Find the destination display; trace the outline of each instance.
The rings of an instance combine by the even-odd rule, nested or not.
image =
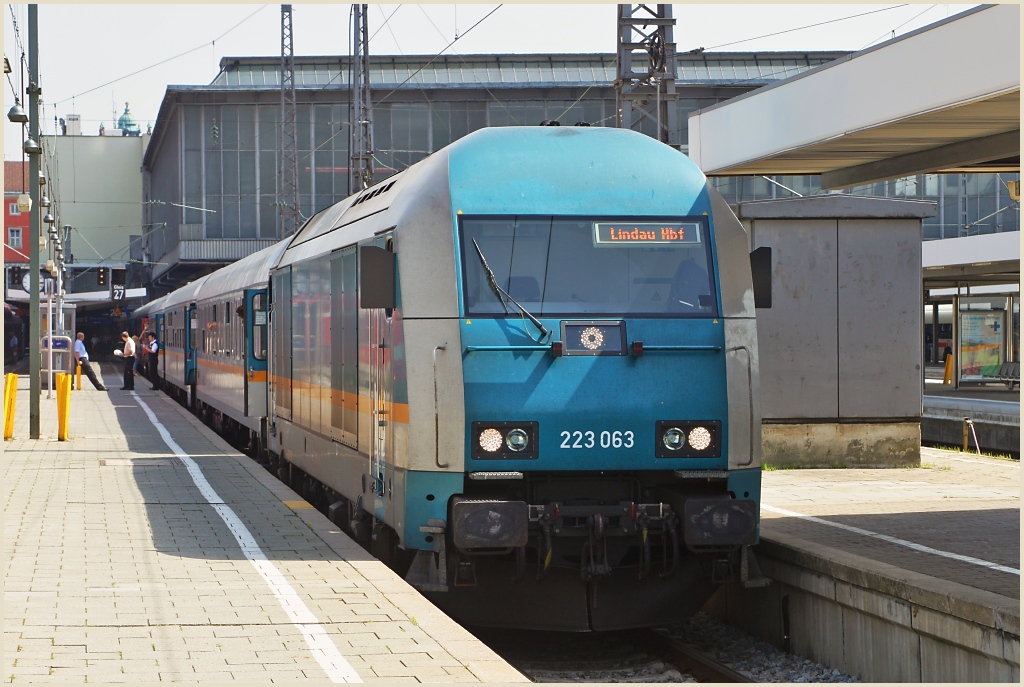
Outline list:
[[[635,245],[658,244],[701,244],[700,224],[696,222],[677,223],[644,222],[638,223],[594,222],[595,245]]]

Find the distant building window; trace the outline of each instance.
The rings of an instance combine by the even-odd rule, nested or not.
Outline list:
[[[18,249],[22,248],[22,228],[8,228],[8,244],[11,248]]]
[[[9,205],[9,215],[14,216],[19,216],[21,213],[18,207],[17,202],[10,202]]]

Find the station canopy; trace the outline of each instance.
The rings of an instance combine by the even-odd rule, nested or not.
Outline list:
[[[1016,5],[983,5],[906,35],[828,63],[797,76],[690,114],[689,121],[689,155],[708,176],[775,175],[820,175],[823,189],[839,189],[917,174],[1020,172],[1020,7]]]

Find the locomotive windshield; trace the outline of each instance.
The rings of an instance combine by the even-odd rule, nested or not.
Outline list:
[[[467,315],[504,315],[507,310],[491,286],[473,240],[493,271],[498,285],[535,316],[718,316],[718,307],[705,218],[644,219],[635,221],[611,218],[519,217],[462,217],[460,223],[464,293]]]

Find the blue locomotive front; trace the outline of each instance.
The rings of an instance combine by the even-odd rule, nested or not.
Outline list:
[[[317,213],[294,235],[152,305],[165,323],[169,351],[179,350],[185,366],[165,371],[165,387],[254,454],[367,548],[464,624],[585,631],[645,626],[677,620],[697,611],[724,579],[761,582],[749,547],[757,542],[760,486],[760,408],[754,298],[748,236],[723,199],[683,154],[635,132],[595,127],[519,127],[479,130],[375,186]]]
[[[710,597],[716,583],[738,576],[751,581],[749,546],[757,542],[760,481],[759,410],[753,300],[746,234],[724,202],[686,156],[644,137],[624,131],[562,128],[523,138],[522,130],[486,130],[465,152],[453,145],[448,167],[458,286],[465,476],[462,492],[451,496],[446,519],[421,528],[437,555],[419,560],[408,578],[432,594],[430,599],[467,624],[578,630],[622,628],[671,621],[695,612]]]

